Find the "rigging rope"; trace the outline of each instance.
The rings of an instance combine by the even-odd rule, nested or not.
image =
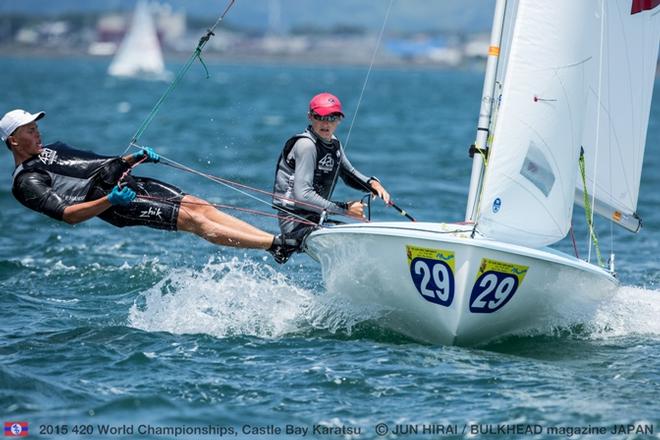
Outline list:
[[[591,202],[588,193],[586,178],[586,171],[584,155],[584,148],[581,148],[579,160],[579,168],[583,186],[584,207],[589,234],[592,240],[596,252],[598,263],[602,268],[604,266],[597,238],[593,223],[593,214]]]
[[[216,208],[229,209],[245,212],[256,215],[259,215],[267,217],[278,218],[278,215],[273,213],[230,205],[207,202],[197,202],[186,200],[180,202],[181,206],[187,205],[212,206]],[[138,195],[137,198],[141,199],[159,201],[169,203],[174,203],[174,199],[144,195]],[[291,221],[312,226],[318,226],[317,223],[304,219],[290,219]]]
[[[215,22],[200,39],[197,46],[189,58],[179,71],[174,79],[163,93],[133,136],[123,154],[124,156],[132,146],[138,149],[142,148],[138,143],[139,139],[151,123],[165,101],[187,73],[195,60],[198,59],[205,69],[207,80],[210,76],[207,66],[201,56],[203,49],[213,35],[216,27],[222,22],[229,11],[235,3],[236,0],[229,0],[229,1],[224,11]],[[242,187],[272,195],[272,193],[251,188],[247,186],[232,182],[233,186],[230,185],[227,180],[200,172],[160,155],[161,159],[168,165],[206,178],[235,190],[242,194],[247,196],[276,209],[285,210],[259,198],[251,195],[237,188]],[[254,213],[259,213],[262,215],[275,216],[260,211],[256,211],[245,208],[232,207],[228,205],[224,205],[212,204],[213,206],[241,210]],[[120,178],[120,182],[138,165],[146,159],[146,157],[131,166]],[[311,223],[305,218],[286,211],[292,217],[297,217],[293,221],[305,223]],[[147,196],[140,196],[143,198],[150,198]]]
[[[213,175],[196,170],[166,157],[160,156],[161,160],[163,164],[179,170],[200,176],[234,190],[258,202],[285,213],[295,221],[309,224],[309,220],[304,217],[287,210],[246,192],[244,189],[263,194],[286,201],[294,202],[298,205],[303,205],[311,208],[318,209],[317,205],[287,198],[268,191],[246,185]],[[331,210],[327,213],[335,215],[346,215],[342,213]]]
[[[195,60],[198,59],[206,71],[207,79],[209,78],[208,68],[201,57],[202,50],[209,40],[214,34],[215,29],[224,18],[234,4],[236,0],[230,0],[224,11],[216,21],[214,25],[209,28],[205,34],[201,37],[197,46],[188,60],[179,71],[174,79],[152,109],[140,126],[129,143],[123,154],[125,154],[132,147],[139,147],[136,143],[155,117],[163,103],[186,74]]]
[[[598,83],[598,87],[596,99],[596,124],[594,145],[597,147],[594,149],[593,170],[593,176],[592,197],[590,207],[595,205],[597,176],[598,170],[598,160],[600,140],[601,106],[602,107],[601,103],[603,87],[603,57],[605,41],[604,35],[605,29],[605,12],[604,1],[601,1],[600,22],[599,57]],[[582,177],[585,194],[585,202],[587,197],[586,194],[587,189],[585,172]],[[601,266],[603,266],[601,259],[600,251],[595,241],[598,261]],[[590,220],[589,224],[593,226],[594,220],[594,212],[590,213]],[[591,262],[591,244],[588,249],[588,261]],[[582,148],[581,156],[585,153]]]
[[[575,237],[574,230],[572,222],[571,221],[570,234],[576,258],[580,259],[578,249]]]
[[[375,48],[372,54],[370,64],[365,77],[356,107],[349,129],[346,139],[344,150],[346,150],[348,147],[353,126],[354,126],[363,98],[364,93],[370,77],[370,75],[374,65],[376,56],[381,44],[385,29],[387,24],[394,0],[390,0],[378,37]]]
[[[201,56],[203,48],[214,34],[214,30],[224,18],[236,1],[230,0],[222,14],[200,39],[196,48],[188,60],[178,72],[175,78],[169,85],[135,133],[123,154],[126,154],[131,147],[139,149],[143,148],[137,143],[155,117],[163,103],[169,96],[188,71],[195,60],[198,59],[206,71],[207,78],[209,78],[208,68]],[[250,194],[240,189],[242,188],[272,196],[287,201],[294,201],[267,191],[262,190],[198,171],[161,155],[164,164],[183,171],[198,175],[225,186],[272,208],[284,212],[294,221],[302,223],[317,225],[303,217]],[[390,0],[386,16],[380,31],[376,47],[372,56],[371,63],[363,85],[354,116],[350,126],[346,146],[350,138],[350,134],[356,118],[370,74],[374,64],[376,54],[381,43],[385,28],[394,0]],[[251,213],[276,217],[276,215],[268,214],[264,212],[235,207],[227,205],[211,204],[216,207],[220,207],[245,211]],[[133,165],[125,172],[120,181],[144,160],[143,159]],[[316,205],[295,200],[295,204],[308,206],[318,209]],[[412,219],[407,213],[391,203],[398,211]],[[337,215],[347,215],[340,212],[330,211],[326,213]],[[145,195],[141,198],[150,198]]]
[[[385,29],[395,0],[390,0],[386,13],[381,26],[375,47],[371,57],[370,63],[365,77],[352,119],[350,124],[345,143],[342,145],[345,152],[348,148],[352,131],[355,124],[360,107],[363,100],[364,94],[372,72],[376,57],[381,45]],[[414,222],[415,220],[411,215],[391,201],[387,205],[392,207],[403,216]],[[331,187],[334,188],[338,175],[338,171],[334,177],[333,182]],[[367,190],[373,192],[369,187]],[[370,215],[370,205],[369,207],[369,217]]]

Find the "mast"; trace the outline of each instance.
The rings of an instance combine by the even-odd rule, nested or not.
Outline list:
[[[475,148],[484,150],[484,154],[488,154],[485,150],[487,146],[493,99],[499,56],[507,0],[497,0],[494,15],[487,61],[485,77],[475,143]],[[467,221],[475,221],[477,204],[481,190],[484,168],[483,155],[471,149],[470,153],[473,157],[473,161],[470,184],[465,219]]]

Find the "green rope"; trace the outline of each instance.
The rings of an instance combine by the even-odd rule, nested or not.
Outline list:
[[[581,150],[579,160],[579,168],[583,186],[584,208],[585,209],[586,221],[589,228],[590,235],[594,245],[596,252],[598,263],[601,267],[605,267],[602,258],[597,237],[593,225],[593,220],[592,209],[588,193],[586,181],[586,169],[584,155],[584,150],[582,147]]]
[[[227,13],[233,5],[236,0],[230,0],[225,10],[215,23],[200,39],[198,45],[188,60],[179,71],[174,79],[149,113],[132,138],[126,151],[132,146],[137,146],[139,139],[155,117],[163,103],[186,74],[195,60],[198,59],[204,68],[206,75],[206,79],[210,78],[208,67],[201,56],[202,50],[211,37],[215,35],[213,31],[216,27],[224,18]]]

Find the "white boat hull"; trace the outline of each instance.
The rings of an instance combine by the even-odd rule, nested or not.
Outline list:
[[[565,322],[570,315],[579,320],[605,298],[613,294],[619,283],[608,271],[551,249],[539,250],[477,238],[470,238],[470,226],[450,224],[389,222],[328,227],[311,233],[305,242],[306,252],[322,265],[323,277],[328,291],[346,297],[352,304],[381,307],[386,311],[379,324],[420,341],[446,345],[475,345],[508,334]]]

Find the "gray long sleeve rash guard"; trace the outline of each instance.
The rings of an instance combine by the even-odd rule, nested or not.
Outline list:
[[[308,211],[314,211],[319,213],[326,209],[339,213],[344,213],[347,211],[340,207],[335,203],[325,199],[316,192],[313,185],[314,173],[317,160],[317,152],[316,147],[313,141],[305,136],[297,140],[288,156],[293,158],[296,164],[295,169],[293,187],[293,200],[304,202],[298,207]],[[365,190],[369,187],[369,180],[373,178],[367,177],[358,171],[350,162],[342,148],[339,175],[346,184],[354,189]],[[318,210],[313,208],[318,206]]]

